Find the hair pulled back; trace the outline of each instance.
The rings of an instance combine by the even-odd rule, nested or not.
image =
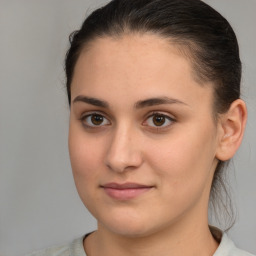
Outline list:
[[[67,53],[65,63],[66,79],[66,84],[69,104],[71,100],[71,86],[75,65],[82,50],[96,39],[102,37],[120,37],[126,34],[139,33],[152,33],[164,38],[176,44],[182,51],[185,56],[192,62],[195,78],[202,86],[207,82],[212,82],[214,91],[214,104],[213,108],[215,116],[228,110],[232,102],[240,97],[241,63],[239,55],[239,49],[235,33],[226,19],[215,10],[200,0],[113,0],[103,7],[96,10],[86,18],[80,30],[73,32],[70,36],[70,47]],[[224,163],[220,161],[216,169],[211,190],[211,198],[214,199],[220,194],[221,188],[226,192],[225,183],[221,175]],[[227,208],[227,200],[221,199],[220,204]],[[230,198],[227,193],[228,200]]]

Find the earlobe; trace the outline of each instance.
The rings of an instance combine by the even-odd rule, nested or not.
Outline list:
[[[246,106],[243,100],[237,98],[231,105],[228,111],[221,116],[219,122],[219,142],[216,154],[216,158],[222,161],[228,160],[232,158],[239,147],[241,143],[244,134],[247,117],[247,111]]]

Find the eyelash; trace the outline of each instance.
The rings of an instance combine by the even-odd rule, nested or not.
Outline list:
[[[150,114],[143,123],[143,125],[151,118],[157,117],[157,116],[161,118],[164,118],[164,124],[167,122],[165,121],[169,121],[169,124],[165,125],[159,125],[160,126],[154,125],[146,125],[144,126],[149,126],[150,128],[160,130],[160,129],[162,130],[168,128],[175,122],[177,121],[172,117],[170,117],[170,116],[160,112],[154,112]]]
[[[102,117],[105,120],[102,122],[108,121],[108,124],[107,125],[111,124],[109,120],[102,114],[97,112],[92,112],[94,113],[87,114],[81,117],[80,120],[82,123],[82,124],[85,128],[94,129],[101,128],[103,125],[88,124],[88,121],[86,121],[87,117],[88,119],[89,117],[91,122],[91,118],[94,116]],[[105,123],[104,125],[106,125]]]
[[[157,130],[162,130],[166,129],[173,124],[173,123],[177,121],[172,117],[170,117],[170,116],[160,112],[154,112],[152,113],[146,117],[145,122],[144,120],[142,124],[143,126],[147,126],[151,129]],[[99,129],[103,127],[103,126],[107,126],[111,124],[111,123],[102,113],[94,112],[93,113],[87,114],[81,117],[80,120],[85,128],[92,129]],[[155,117],[159,117],[164,119],[163,125],[159,125],[159,126],[152,124],[153,125],[148,125],[147,123],[150,118],[154,118]],[[97,116],[103,119],[103,125],[102,123],[98,125],[92,124],[92,119],[90,119],[94,116]],[[168,120],[169,122],[169,124],[165,125],[165,124]],[[88,122],[91,122],[91,124],[88,124]],[[152,119],[151,123],[154,122]],[[89,121],[87,120],[89,117]],[[107,122],[107,123],[104,122],[108,121]]]

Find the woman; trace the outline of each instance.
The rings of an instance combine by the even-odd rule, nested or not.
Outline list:
[[[75,183],[82,201],[99,223],[96,231],[81,238],[66,246],[50,249],[32,255],[86,255],[91,256],[106,255],[216,255],[252,255],[236,248],[226,234],[208,224],[208,208],[210,195],[214,198],[224,163],[233,157],[241,142],[244,132],[247,115],[245,104],[240,98],[241,65],[236,37],[228,22],[217,12],[200,0],[115,0],[91,14],[85,21],[80,30],[73,33],[70,39],[71,45],[66,57],[67,90],[70,106],[69,151]]]

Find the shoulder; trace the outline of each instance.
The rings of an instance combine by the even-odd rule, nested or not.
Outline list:
[[[42,250],[33,252],[25,256],[60,256],[58,255],[65,256],[71,256],[70,254],[70,250],[68,245],[64,245],[66,246],[62,246],[49,248]]]
[[[219,246],[213,256],[255,256],[250,253],[237,248],[233,241],[229,238],[227,234],[223,232],[221,232],[220,242]],[[215,229],[215,233],[216,235],[216,231],[219,232],[219,230]]]
[[[53,247],[38,251],[33,252],[25,256],[86,256],[83,246],[83,241],[84,237],[85,236],[81,237],[68,244],[61,246]]]
[[[255,256],[250,253],[240,249],[236,247],[236,246],[232,240],[224,233],[222,237],[221,242],[217,250],[214,255],[215,256],[251,256]]]

